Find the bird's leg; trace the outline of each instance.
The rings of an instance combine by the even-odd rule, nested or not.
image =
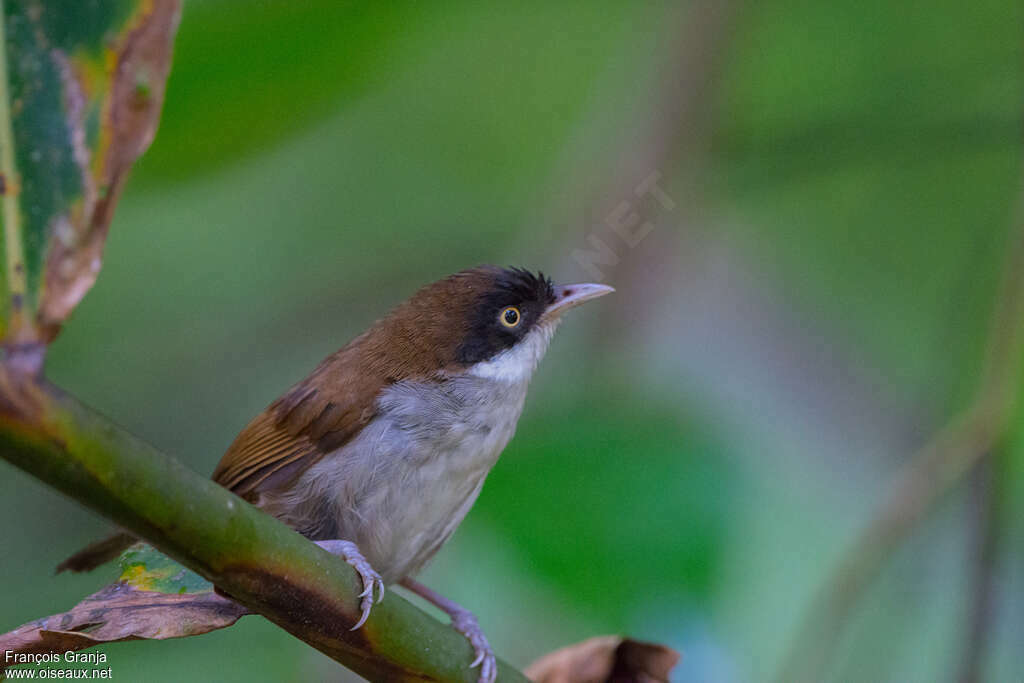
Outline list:
[[[461,633],[467,638],[474,649],[476,657],[470,667],[481,666],[479,683],[493,683],[497,675],[496,658],[475,616],[468,610],[424,585],[410,578],[401,579],[401,585],[425,599],[449,615],[452,627]]]
[[[359,550],[355,543],[343,540],[323,540],[314,542],[319,546],[331,554],[339,556],[356,570],[362,581],[364,589],[360,595],[362,612],[361,617],[351,630],[356,630],[364,624],[370,613],[374,600],[375,589],[378,593],[377,602],[379,603],[383,598],[385,588],[382,578],[372,567]]]

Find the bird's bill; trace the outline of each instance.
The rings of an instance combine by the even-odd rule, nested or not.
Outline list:
[[[554,288],[555,296],[555,301],[546,308],[543,317],[549,319],[556,319],[568,310],[591,300],[605,295],[615,291],[612,287],[606,285],[590,283],[561,285]]]

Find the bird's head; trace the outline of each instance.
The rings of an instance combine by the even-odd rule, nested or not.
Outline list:
[[[609,286],[589,283],[556,285],[542,274],[534,274],[524,269],[481,266],[462,271],[426,286],[376,324],[371,332],[376,341],[386,341],[386,348],[373,344],[397,365],[407,365],[411,375],[434,369],[445,374],[468,374],[484,378],[514,382],[527,381],[544,353],[565,311],[615,290]]]

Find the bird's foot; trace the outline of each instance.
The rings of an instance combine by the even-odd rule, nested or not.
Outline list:
[[[379,573],[375,571],[359,550],[355,543],[343,540],[323,540],[314,542],[328,552],[341,558],[355,569],[361,578],[364,590],[358,595],[361,599],[361,617],[351,630],[357,630],[366,622],[374,602],[375,590],[377,594],[377,604],[383,599],[385,588],[383,580]]]
[[[496,677],[496,657],[489,643],[474,614],[467,609],[461,609],[451,614],[451,626],[464,635],[474,648],[475,658],[470,667],[480,666],[480,674],[477,683],[493,683]]]
[[[474,614],[453,601],[445,597],[411,578],[401,580],[402,585],[436,606],[449,615],[452,627],[465,636],[474,649],[475,658],[469,667],[480,667],[480,674],[478,678],[478,683],[494,683],[497,675],[496,657]]]

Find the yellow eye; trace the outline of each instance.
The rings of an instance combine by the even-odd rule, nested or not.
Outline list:
[[[503,309],[499,315],[499,320],[504,327],[511,328],[515,328],[521,321],[521,315],[519,309],[513,306],[510,306]]]

